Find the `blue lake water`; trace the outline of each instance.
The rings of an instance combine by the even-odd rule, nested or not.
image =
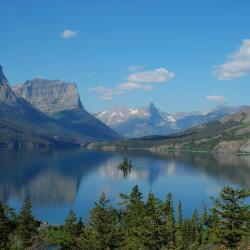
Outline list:
[[[165,199],[168,192],[173,194],[175,206],[179,200],[183,203],[183,215],[190,215],[195,208],[201,209],[204,204],[210,205],[210,196],[216,196],[224,185],[231,185],[235,187],[243,187],[250,188],[250,156],[235,156],[215,157],[204,154],[179,154],[157,155],[145,152],[129,152],[128,155],[134,166],[131,172],[126,176],[116,167],[123,160],[124,152],[110,152],[88,151],[80,149],[75,150],[51,151],[22,151],[16,152],[0,151],[0,200],[19,211],[23,201],[27,196],[32,200],[34,214],[40,219],[55,224],[62,224],[70,209],[74,210],[77,215],[86,219],[90,210],[102,192],[106,193],[107,197],[116,205],[119,201],[119,193],[129,193],[134,185],[138,185],[145,198],[151,190],[159,199]]]

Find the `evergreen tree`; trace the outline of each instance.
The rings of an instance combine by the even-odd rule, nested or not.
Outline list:
[[[202,211],[200,226],[201,230],[201,242],[203,245],[207,243],[208,241],[209,236],[208,232],[209,218],[205,204]]]
[[[122,219],[121,224],[122,222],[123,240],[123,247],[126,249],[147,249],[148,239],[148,233],[145,225],[148,225],[148,220],[144,202],[142,200],[142,195],[137,185],[132,190],[131,194],[128,196],[123,194],[119,194],[122,200],[123,209],[122,210]]]
[[[57,240],[62,243],[61,244],[64,250],[65,249],[74,249],[76,248],[77,238],[78,238],[80,234],[79,229],[78,222],[77,218],[75,214],[71,209],[68,215],[65,220],[65,222],[61,230],[61,234],[58,235]]]
[[[76,235],[77,231],[77,224],[78,222],[75,214],[71,209],[66,219],[65,220],[64,227],[65,231],[72,235]]]
[[[79,236],[82,232],[83,234],[83,232],[85,228],[85,226],[83,222],[81,217],[80,217],[76,226],[76,235]]]
[[[216,213],[214,209],[211,209],[211,213],[209,214],[208,215],[207,224],[208,224],[206,232],[207,234],[208,241],[212,243],[218,243],[218,228],[217,226],[219,222],[219,217],[217,211]]]
[[[174,249],[175,245],[175,221],[174,217],[173,200],[172,195],[170,192],[167,196],[167,199],[165,204],[166,222],[167,240],[167,245],[168,249]]]
[[[193,241],[192,236],[193,238],[192,229],[192,225],[191,220],[190,220],[187,218],[185,218],[183,222],[183,226],[182,231],[183,239],[182,248],[180,248],[184,250],[189,249],[189,248],[193,243]]]
[[[119,247],[121,242],[120,227],[119,229],[118,216],[116,210],[110,206],[108,206],[109,200],[107,200],[104,192],[100,197],[98,203],[95,204],[95,208],[91,210],[89,219],[89,223],[85,233],[83,234],[79,243],[82,249],[93,249],[98,250],[115,249]]]
[[[200,245],[201,241],[200,227],[200,223],[199,218],[198,211],[199,210],[195,209],[191,219],[191,237],[193,244],[194,247],[198,247]]]
[[[25,248],[27,248],[31,246],[34,242],[34,237],[36,236],[37,232],[38,223],[35,219],[32,214],[32,209],[31,211],[32,206],[30,201],[29,199],[25,199],[23,205],[19,214],[17,218],[17,234],[20,238],[21,241]]]
[[[183,247],[183,221],[182,208],[182,204],[180,201],[178,204],[178,219],[176,229],[176,243],[177,249],[183,249],[184,245]]]
[[[228,186],[227,186],[222,189],[218,200],[213,198],[213,203],[212,212],[215,216],[216,220],[213,224],[213,230],[215,233],[219,242],[228,248],[235,248],[237,245],[247,233],[247,223],[249,220],[249,206],[244,204],[244,200],[249,196],[249,192],[243,189],[242,190],[234,189]]]
[[[162,202],[158,199],[151,193],[149,193],[146,204],[145,209],[146,207],[147,224],[146,228],[147,232],[146,231],[147,236],[145,244],[149,249],[161,249],[163,245],[166,241],[167,234],[166,233],[164,222],[164,212],[162,208]]]
[[[0,200],[0,249],[8,249],[8,238],[10,231],[11,227],[11,223],[9,219],[6,214],[3,204],[2,204]]]

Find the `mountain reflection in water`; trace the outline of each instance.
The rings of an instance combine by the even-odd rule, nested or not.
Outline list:
[[[250,156],[209,156],[205,154],[153,154],[145,152],[129,152],[128,155],[134,166],[124,179],[124,173],[117,168],[123,157],[123,152],[110,152],[88,151],[79,149],[75,150],[51,151],[21,151],[17,152],[5,151],[0,151],[0,200],[13,206],[19,210],[24,198],[29,197],[39,218],[48,220],[53,223],[61,223],[71,207],[76,211],[78,215],[86,218],[87,214],[102,191],[106,192],[108,197],[116,201],[120,192],[128,193],[134,185],[138,184],[140,189],[145,196],[151,190],[162,200],[166,197],[167,192],[172,192],[176,201],[182,200],[185,207],[184,212],[189,213],[203,202],[209,203],[209,195],[216,195],[220,188],[225,184],[250,188]]]

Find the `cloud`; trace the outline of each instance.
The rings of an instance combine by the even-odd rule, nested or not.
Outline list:
[[[225,102],[225,97],[224,96],[212,95],[211,96],[207,96],[206,99],[209,101],[214,102],[220,104],[226,103]]]
[[[128,76],[128,80],[134,82],[150,83],[154,83],[165,82],[174,78],[175,76],[175,74],[171,72],[164,68],[157,68],[157,69],[141,72],[134,73]]]
[[[134,66],[129,66],[128,69],[130,72],[138,71],[143,69],[143,66],[141,65],[132,65]]]
[[[90,89],[100,95],[100,97],[102,100],[109,101],[113,100],[114,95],[122,95],[123,93],[124,92],[120,90],[115,88],[109,88],[102,86],[98,86]]]
[[[175,74],[171,72],[164,68],[159,68],[154,70],[134,73],[129,75],[127,78],[129,81],[119,84],[116,86],[109,88],[111,87],[98,86],[90,89],[95,92],[99,95],[102,100],[108,101],[113,100],[114,96],[121,95],[129,91],[137,90],[140,89],[146,91],[150,91],[154,90],[153,86],[150,84],[155,83],[165,82],[174,78]]]
[[[131,82],[126,82],[124,83],[123,83],[117,86],[117,89],[119,89],[124,91],[129,90],[127,91],[131,90],[138,89],[143,89],[147,91],[149,91],[153,90],[153,87],[150,85],[146,85],[141,83]]]
[[[145,85],[138,83],[131,82],[127,82],[120,84],[113,88],[108,88],[103,86],[99,86],[91,88],[91,90],[95,92],[99,95],[102,100],[109,101],[113,100],[114,96],[122,95],[127,91],[131,91],[137,89],[143,89],[147,91],[149,91],[153,90],[153,87],[150,85]]]
[[[73,37],[77,35],[78,32],[73,30],[66,29],[61,33],[63,34],[61,34],[64,39],[68,39]]]
[[[242,76],[248,73],[250,73],[250,39],[244,39],[238,50],[230,55],[229,55],[228,59],[225,64],[217,65],[215,68],[214,73],[217,79],[220,80],[228,80],[241,77]]]

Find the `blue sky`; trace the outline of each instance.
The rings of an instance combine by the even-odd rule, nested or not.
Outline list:
[[[250,91],[250,1],[246,0],[210,0],[205,1],[191,0],[187,1],[175,0],[91,0],[87,1],[45,0],[41,1],[31,0],[1,0],[0,28],[1,32],[0,61],[11,84],[23,82],[38,76],[50,79],[60,79],[77,83],[83,105],[91,112],[103,110],[116,105],[132,107],[138,107],[147,105],[152,101],[161,109],[169,112],[203,110],[211,108],[223,103],[227,105],[250,105],[249,95]]]

